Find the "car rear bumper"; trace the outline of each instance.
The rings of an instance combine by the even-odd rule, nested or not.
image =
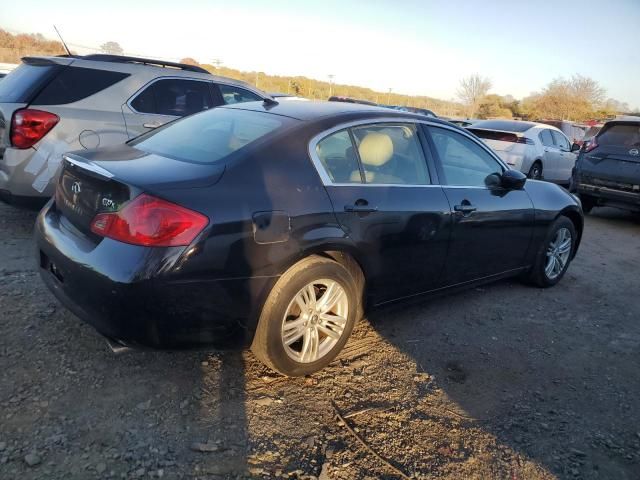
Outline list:
[[[55,186],[56,171],[50,172],[51,168],[57,169],[57,167],[51,167],[47,161],[37,157],[37,152],[34,148],[24,149],[6,148],[0,160],[0,188],[3,200],[8,202],[17,199],[46,199],[52,196]]]
[[[588,195],[599,199],[605,203],[616,205],[617,204],[625,205],[634,209],[640,209],[640,190],[636,192],[632,191],[618,189],[607,186],[595,185],[587,183],[577,183],[577,191],[579,194]]]
[[[44,282],[51,291],[68,309],[103,335],[124,345],[136,347],[163,348],[184,348],[204,346],[220,349],[244,348],[252,339],[259,302],[263,294],[275,280],[271,278],[250,278],[223,280],[176,278],[170,271],[183,260],[184,247],[150,248],[126,244],[106,238],[96,243],[77,232],[57,213],[53,199],[42,210],[37,218],[35,232],[40,274]]]

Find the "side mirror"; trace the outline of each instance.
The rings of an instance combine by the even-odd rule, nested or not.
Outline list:
[[[571,152],[576,152],[580,150],[581,146],[577,143],[574,142],[571,147]]]
[[[506,189],[511,190],[515,190],[522,189],[527,179],[526,175],[521,172],[517,170],[506,170],[501,177],[501,186]]]

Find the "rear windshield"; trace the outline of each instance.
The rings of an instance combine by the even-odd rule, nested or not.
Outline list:
[[[524,132],[535,126],[535,124],[530,122],[519,121],[501,120],[487,120],[474,123],[474,127],[486,129],[507,131],[512,132]]]
[[[66,68],[44,87],[44,89],[31,101],[35,105],[59,105],[73,103],[95,94],[111,86],[129,76],[129,74],[119,72],[71,66]]]
[[[516,134],[512,133],[503,132],[497,131],[485,130],[473,128],[466,129],[482,139],[495,140],[500,141],[513,142],[517,142],[518,138]]]
[[[9,103],[29,103],[34,95],[38,93],[46,83],[58,73],[63,67],[59,65],[49,63],[41,65],[23,64],[18,67],[7,75],[0,83],[0,102]]]
[[[286,118],[261,112],[224,108],[216,108],[174,122],[164,127],[137,138],[129,144],[147,153],[152,153],[175,159],[204,164],[217,162],[257,140],[282,126]]]
[[[597,140],[599,146],[615,146],[636,147],[640,147],[640,123],[635,124],[618,124],[603,128]]]

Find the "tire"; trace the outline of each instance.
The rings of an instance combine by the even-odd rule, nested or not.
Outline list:
[[[531,270],[528,277],[529,282],[539,287],[546,288],[556,285],[562,278],[566,272],[573,256],[577,234],[573,222],[568,218],[564,216],[560,216],[550,226],[544,240],[541,245],[537,254],[534,265]],[[558,241],[559,234],[562,230],[570,235],[570,244],[568,248],[566,258],[562,255],[556,256],[556,261],[560,262],[562,258],[565,258],[561,268],[557,272],[555,268],[549,275],[547,268],[549,265],[549,257],[547,254],[549,250],[554,248],[553,243]],[[561,263],[556,263],[557,268]]]
[[[579,196],[582,205],[582,209],[585,214],[586,214],[590,213],[592,209],[596,206],[596,200],[592,197],[591,196],[583,194]]]
[[[342,349],[347,341],[355,324],[360,307],[358,299],[356,283],[347,269],[339,263],[324,257],[313,255],[297,263],[281,276],[272,289],[263,307],[251,348],[256,357],[273,370],[284,375],[293,377],[307,375],[322,369],[332,361]],[[333,300],[334,296],[336,300],[331,308],[323,312],[324,307],[323,300]],[[315,302],[308,293],[312,290]]]
[[[527,175],[528,178],[536,180],[542,180],[543,178],[543,167],[542,163],[538,160],[536,160],[531,167]]]

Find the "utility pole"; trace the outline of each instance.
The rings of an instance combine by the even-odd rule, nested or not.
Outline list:
[[[390,88],[388,89],[387,100],[387,105],[389,105],[390,99],[390,95],[392,91],[392,88]]]
[[[211,63],[216,69],[219,68],[222,63],[222,61],[220,59],[216,58],[211,60]]]
[[[333,81],[335,75],[334,74],[330,74],[328,75],[330,86],[329,93],[329,97],[333,96],[332,95],[332,91]]]

